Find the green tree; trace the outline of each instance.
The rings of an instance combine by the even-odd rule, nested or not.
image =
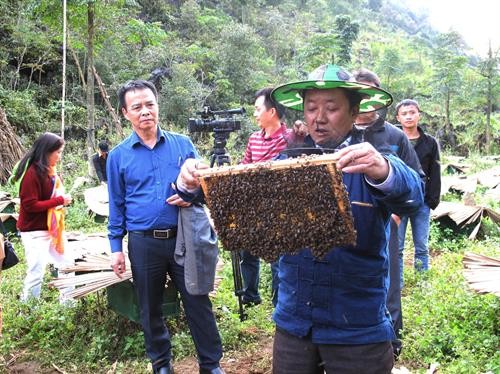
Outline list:
[[[444,129],[445,132],[450,131],[451,115],[451,108],[455,97],[463,89],[462,85],[464,70],[468,59],[464,55],[465,44],[462,38],[458,33],[452,31],[447,33],[439,35],[436,41],[436,46],[432,54],[434,70],[434,85],[437,99],[443,103],[445,120]]]
[[[486,102],[486,110],[485,135],[485,149],[486,153],[489,153],[491,149],[491,116],[494,104],[499,104],[495,102],[498,97],[499,89],[499,74],[500,54],[500,50],[497,50],[494,54],[493,52],[490,40],[488,53],[488,57],[481,62],[479,69],[480,74],[484,77],[486,86],[485,92]]]
[[[337,54],[338,58],[335,62],[341,65],[348,65],[351,61],[351,54],[352,46],[353,42],[357,39],[359,31],[359,24],[356,22],[351,20],[351,17],[347,15],[342,15],[335,17],[334,26],[334,32],[336,36],[337,44]]]

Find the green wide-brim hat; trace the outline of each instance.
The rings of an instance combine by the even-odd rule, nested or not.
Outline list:
[[[307,80],[289,83],[279,86],[272,91],[272,98],[278,103],[286,107],[294,110],[303,111],[303,99],[304,91],[310,89],[328,89],[341,88],[358,91],[363,97],[360,103],[360,113],[364,113],[374,111],[391,105],[393,99],[390,93],[380,88],[356,82],[350,73],[341,67],[331,64],[327,64],[319,67],[309,74]]]

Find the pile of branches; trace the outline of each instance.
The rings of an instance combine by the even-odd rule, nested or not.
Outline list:
[[[89,294],[108,287],[114,284],[119,283],[132,278],[131,266],[126,255],[126,270],[120,279],[113,271],[110,266],[111,260],[109,255],[103,254],[98,255],[94,254],[87,254],[80,261],[74,262],[76,264],[59,270],[67,276],[62,276],[50,282],[49,285],[61,289],[71,287],[75,289],[65,294],[67,297],[71,297],[77,299],[81,298]]]
[[[0,145],[1,143],[0,152],[0,184],[4,184],[6,183],[15,164],[21,159],[24,154],[24,149],[19,139],[16,135],[14,128],[8,121],[4,111],[0,106]]]
[[[463,262],[465,268],[464,275],[471,288],[480,294],[491,293],[497,296],[500,296],[500,260],[490,257],[469,252],[464,255]]]

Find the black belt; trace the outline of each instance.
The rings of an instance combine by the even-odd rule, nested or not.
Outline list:
[[[138,235],[146,236],[150,236],[157,239],[168,239],[176,237],[177,232],[177,228],[172,228],[170,229],[163,229],[165,230],[157,229],[153,230],[135,231],[131,231],[129,232]]]

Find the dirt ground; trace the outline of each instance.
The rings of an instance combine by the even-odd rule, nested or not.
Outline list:
[[[271,374],[272,348],[272,338],[265,338],[259,344],[257,350],[250,352],[230,352],[225,354],[221,362],[221,366],[224,370],[226,374]],[[42,368],[40,364],[34,361],[26,361],[24,362],[13,362],[7,368],[6,373],[13,374],[58,374],[67,372],[57,367],[47,368]],[[174,363],[174,370],[176,374],[198,374],[199,370],[197,362],[194,357],[190,357]],[[110,370],[101,374],[114,374],[114,370]]]
[[[272,352],[273,338],[264,338],[258,345],[258,349],[248,352],[239,352],[225,353],[220,365],[224,370],[226,374],[271,374]],[[13,374],[65,374],[67,372],[55,366],[51,368],[42,368],[36,361],[15,363],[9,366],[6,373]],[[176,374],[199,374],[198,365],[194,357],[190,357],[174,363],[174,370]],[[394,374],[410,374],[411,372],[403,366],[399,366],[397,362],[392,372]],[[426,374],[435,374],[437,365],[433,364],[430,369],[426,371]],[[102,374],[114,374],[115,372],[112,368],[111,370],[103,371]]]
[[[259,344],[257,350],[250,352],[241,352],[225,353],[220,365],[224,370],[226,374],[270,374],[271,372],[273,338],[265,338]],[[195,358],[188,358],[174,363],[174,370],[176,374],[198,374],[199,372],[198,365]]]

